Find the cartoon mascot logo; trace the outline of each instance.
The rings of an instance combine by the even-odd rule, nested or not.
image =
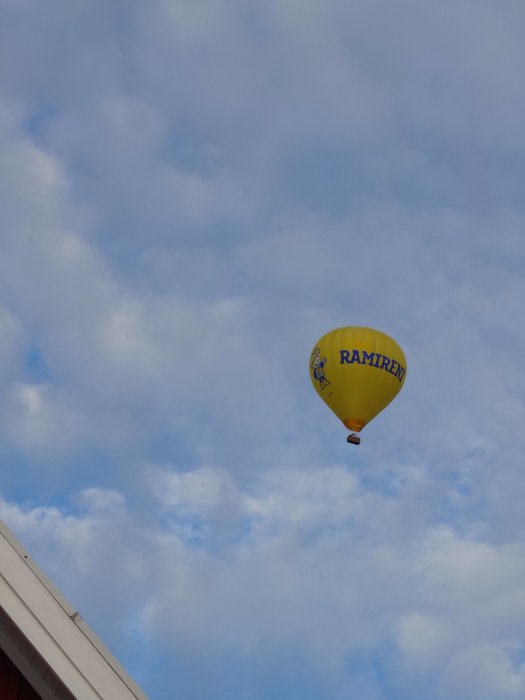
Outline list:
[[[324,369],[324,367],[327,362],[326,357],[321,357],[321,352],[319,347],[316,347],[312,352],[310,360],[310,366],[314,379],[319,382],[321,390],[324,390],[326,386],[330,385],[331,382],[327,379]]]

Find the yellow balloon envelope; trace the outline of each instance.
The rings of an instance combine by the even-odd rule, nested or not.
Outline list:
[[[403,350],[391,337],[380,331],[364,327],[343,327],[332,331],[321,337],[312,350],[310,357],[310,377],[318,394],[349,430],[358,432],[388,405],[399,392],[405,382],[407,367],[406,360]]]

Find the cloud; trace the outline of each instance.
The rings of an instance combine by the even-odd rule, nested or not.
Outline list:
[[[366,682],[354,666],[366,654],[382,654],[383,682],[388,697],[417,697],[421,676],[436,678],[434,689],[427,689],[427,697],[475,697],[484,684],[469,670],[476,659],[487,658],[487,697],[519,697],[524,675],[520,664],[524,555],[521,543],[491,544],[459,535],[437,524],[417,527],[419,516],[416,502],[419,494],[406,489],[396,499],[366,488],[344,469],[270,472],[248,490],[238,487],[222,468],[207,467],[181,475],[162,470],[148,471],[148,492],[160,508],[157,518],[132,513],[122,493],[91,487],[76,496],[73,510],[22,507],[2,501],[2,515],[69,594],[80,599],[98,629],[127,648],[117,629],[138,625],[144,644],[170,653],[181,666],[220,657],[224,664],[252,664],[257,657],[259,667],[277,670],[282,658],[303,659],[298,684],[318,684],[334,693],[362,684],[363,692],[375,693],[373,677]],[[401,511],[410,522],[410,529],[399,528]],[[211,666],[215,690],[224,683]],[[106,619],[104,611],[112,600],[113,617]],[[198,697],[200,683],[186,696]]]
[[[1,77],[0,236],[0,429],[5,517],[137,669],[136,644],[147,684],[157,677],[156,697],[269,697],[393,699],[515,697],[523,693],[522,637],[524,384],[521,354],[523,279],[522,127],[524,119],[522,11],[508,3],[374,3],[266,1],[260,3],[159,1],[120,4],[8,4],[0,31]],[[404,391],[364,433],[362,448],[348,452],[343,429],[312,392],[306,369],[311,346],[328,329],[349,324],[376,326],[393,335],[407,351],[408,373]]]
[[[508,642],[504,641],[498,644],[479,644],[467,649],[456,657],[447,669],[440,691],[442,698],[454,696],[459,698],[463,692],[472,697],[487,698],[518,698],[523,695],[525,684],[525,669],[522,663],[515,662],[513,658],[515,651],[522,655],[522,648],[519,642],[513,641]]]

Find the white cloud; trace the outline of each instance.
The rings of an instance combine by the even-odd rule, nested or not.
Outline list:
[[[411,612],[400,620],[398,641],[401,651],[410,659],[410,663],[417,670],[421,669],[426,670],[441,666],[450,646],[451,640],[446,625],[438,616],[432,616],[415,612]]]
[[[20,322],[5,308],[0,305],[0,383],[9,382],[10,377],[17,374],[20,368],[20,350],[22,343],[23,330]]]
[[[484,688],[482,697],[514,698],[523,690],[523,674],[520,664],[525,554],[520,543],[492,544],[462,537],[436,526],[416,527],[419,516],[408,491],[393,498],[371,492],[343,470],[272,471],[248,490],[240,487],[220,468],[207,467],[181,475],[157,470],[144,473],[148,492],[161,507],[157,517],[133,515],[122,493],[91,487],[76,496],[77,511],[69,513],[51,508],[25,508],[3,501],[1,514],[63,587],[88,611],[94,625],[113,639],[119,639],[117,629],[139,624],[140,635],[154,648],[162,644],[179,664],[215,657],[236,661],[255,657],[270,670],[283,657],[301,658],[312,678],[324,678],[333,691],[364,682],[363,692],[373,693],[373,679],[365,680],[351,671],[353,660],[383,650],[386,687],[413,697],[423,676],[436,678],[436,686],[427,693],[428,698],[474,698]],[[411,530],[393,528],[385,539],[385,528],[399,520],[401,512],[413,522]],[[472,674],[472,668],[482,660],[483,674]],[[114,613],[109,621],[103,617],[110,604]]]
[[[513,652],[518,651],[522,657],[523,649],[521,642],[517,641],[494,643],[479,643],[463,650],[453,659],[447,668],[440,686],[440,698],[460,697],[467,698],[484,698],[492,700],[503,700],[523,697],[525,690],[525,664],[513,661]]]
[[[0,33],[2,76],[0,206],[0,433],[6,497],[3,512],[80,601],[125,646],[124,634],[155,650],[165,641],[171,660],[185,660],[171,677],[186,678],[180,697],[244,697],[250,684],[255,696],[361,698],[513,698],[523,694],[522,639],[524,390],[523,265],[522,133],[524,118],[522,11],[510,3],[356,3],[268,0],[257,3],[168,1],[45,5],[7,3]],[[373,325],[393,334],[408,353],[408,382],[393,406],[364,432],[362,449],[348,452],[344,430],[312,393],[307,372],[309,348],[326,329],[347,324]],[[237,670],[226,684],[218,668],[228,656]],[[208,663],[208,686],[194,667]],[[45,507],[62,496],[69,507]],[[285,684],[296,673],[298,687]]]
[[[83,419],[67,399],[63,392],[46,383],[35,384],[19,383],[14,386],[11,395],[7,396],[2,411],[5,432],[4,437],[12,440],[21,451],[36,459],[50,453],[56,455],[65,451],[70,454],[76,441],[82,439],[84,430]]]

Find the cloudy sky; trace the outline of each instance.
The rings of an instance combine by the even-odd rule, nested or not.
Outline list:
[[[0,515],[153,700],[512,700],[525,698],[525,367],[525,196],[525,7],[521,0],[118,0],[0,0]],[[313,392],[308,374],[309,351],[321,334],[342,325],[367,325],[390,333],[406,351],[408,380],[395,402],[364,431],[360,448],[346,445],[347,432]]]

